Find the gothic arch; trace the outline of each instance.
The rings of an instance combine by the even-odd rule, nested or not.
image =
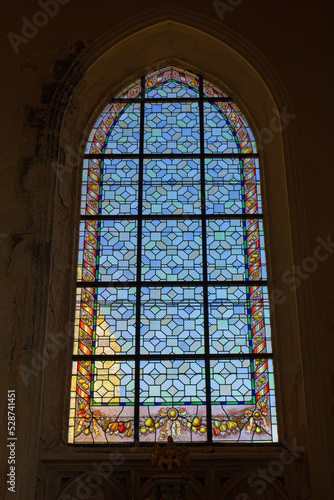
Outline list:
[[[262,500],[290,500],[291,497],[288,494],[283,484],[277,479],[273,480],[273,482],[267,482],[253,474],[247,474],[247,476],[243,475],[233,478],[226,483],[222,489],[219,499],[222,500],[232,500],[236,499],[245,500],[251,500],[259,498]]]
[[[82,496],[88,500],[126,500],[127,498],[125,488],[115,479],[107,479],[99,474],[93,474],[88,471],[71,480],[58,495],[57,500],[64,500],[66,497],[71,498],[79,498]],[[110,475],[108,471],[104,471],[104,474]]]
[[[201,74],[234,97],[257,136],[258,143],[262,145],[262,178],[265,186],[263,200],[267,215],[267,250],[271,257],[272,267],[269,271],[269,281],[272,289],[280,288],[282,275],[293,263],[286,180],[286,166],[292,164],[293,152],[287,143],[283,152],[282,129],[278,117],[288,100],[260,55],[239,36],[224,28],[218,23],[209,25],[205,22],[200,26],[181,11],[172,13],[167,10],[151,13],[140,19],[129,20],[126,27],[102,37],[95,48],[88,49],[76,57],[54,96],[50,109],[49,127],[44,133],[44,144],[50,167],[50,179],[57,175],[53,213],[52,266],[50,276],[49,312],[47,330],[68,332],[61,358],[50,364],[45,371],[41,438],[53,449],[59,451],[59,460],[66,455],[82,458],[85,454],[66,445],[66,438],[72,333],[69,323],[74,315],[75,280],[77,239],[79,195],[82,159],[88,131],[111,96],[115,96],[120,89],[143,74],[168,64],[175,64]],[[290,441],[297,436],[297,441],[304,442],[305,422],[304,411],[298,411],[298,406],[304,408],[302,385],[295,390],[290,381],[300,379],[300,341],[295,296],[292,292],[287,300],[276,304],[277,313],[273,307],[272,323],[277,365],[275,366],[280,436]],[[55,426],[50,426],[48,412],[53,405]],[[263,143],[263,130],[269,131],[270,141]],[[290,414],[284,413],[279,409],[290,407]],[[59,157],[55,160],[57,145]],[[240,458],[245,456],[240,449]],[[66,376],[65,391],[63,381]],[[51,404],[56,398],[57,404]]]

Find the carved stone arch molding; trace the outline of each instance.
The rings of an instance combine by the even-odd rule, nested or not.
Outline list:
[[[104,478],[100,475],[92,474],[88,471],[85,473],[81,474],[68,482],[57,498],[57,500],[75,499],[84,498],[87,500],[127,500],[128,498],[125,489],[116,479],[110,480]]]
[[[239,476],[238,479],[234,478],[228,481],[224,486],[219,497],[219,500],[291,500],[292,498],[288,494],[284,485],[277,479],[270,483],[254,475],[249,474],[245,477]]]
[[[168,64],[174,64],[199,74],[231,95],[246,117],[255,135],[259,140],[261,130],[269,128],[272,119],[289,101],[279,80],[261,54],[240,36],[221,23],[203,18],[194,18],[186,11],[173,7],[173,11],[159,8],[127,21],[86,48],[79,47],[66,63],[57,62],[57,80],[46,85],[41,109],[31,111],[39,134],[36,154],[42,172],[47,171],[49,192],[44,194],[46,223],[52,232],[50,277],[45,286],[47,297],[47,318],[45,332],[40,332],[40,346],[44,345],[47,332],[62,332],[63,343],[60,354],[48,362],[44,372],[40,433],[39,470],[40,498],[56,499],[60,491],[57,471],[67,463],[70,470],[85,471],[92,460],[107,460],[112,450],[108,447],[77,447],[66,444],[67,433],[71,367],[72,331],[71,322],[74,318],[81,165],[88,135],[98,115],[113,96],[140,76]],[[287,190],[287,170],[291,179],[295,171],[291,166],[295,160],[293,148],[293,126],[286,131],[283,150],[282,130],[278,127],[271,140],[263,149],[260,159],[263,183],[263,202],[267,218],[266,245],[272,264],[269,270],[269,283],[272,289],[280,288],[282,273],[293,266],[293,260]],[[300,339],[295,293],[290,291],[289,299],[280,305],[277,314],[272,314],[272,324],[280,439],[289,442],[306,443],[305,430],[304,395],[301,376]],[[269,447],[226,446],[191,448],[194,455],[193,466],[211,474],[209,482],[214,487],[213,470],[221,471],[225,461],[234,460],[239,471],[251,460],[278,456],[281,448],[277,445]],[[117,447],[123,458],[121,471],[125,474],[134,499],[138,491],[134,483],[134,472],[139,466],[147,468],[150,478],[149,454],[147,450]],[[38,421],[40,399],[25,402],[36,407]],[[299,182],[292,180],[293,189],[299,190]]]

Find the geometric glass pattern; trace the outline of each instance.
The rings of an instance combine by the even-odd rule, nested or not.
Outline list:
[[[201,214],[200,183],[200,163],[199,159],[187,160],[167,158],[158,160],[144,160],[143,171],[143,214],[179,215],[184,214]]]
[[[185,353],[204,354],[204,346],[203,307],[203,291],[202,287],[177,287],[158,287],[142,288],[141,309],[141,353],[154,355],[157,351],[163,354],[177,354],[181,355]]]
[[[77,295],[68,441],[72,443],[140,443],[162,441],[171,435],[177,441],[193,443],[265,443],[278,441],[268,294],[258,156],[254,139],[246,120],[231,98],[201,77],[179,68],[169,66],[142,78],[123,90],[102,112],[91,131],[83,165],[79,238]]]
[[[144,220],[142,227],[142,263],[141,274],[144,281],[156,280],[168,281],[172,280],[176,281],[187,281],[200,280],[202,277],[202,233],[201,222],[198,220]]]

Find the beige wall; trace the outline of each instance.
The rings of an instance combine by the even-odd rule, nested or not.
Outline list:
[[[271,259],[270,278],[272,288],[281,289],[286,300],[276,305],[273,320],[277,358],[277,379],[281,438],[307,448],[292,464],[284,468],[285,494],[281,481],[264,498],[283,498],[287,491],[291,499],[326,499],[330,493],[330,464],[333,397],[333,287],[332,282],[333,250],[316,252],[319,237],[326,241],[332,233],[331,134],[329,117],[333,71],[330,54],[332,1],[308,2],[226,1],[228,8],[222,22],[211,2],[177,2],[148,4],[136,1],[88,3],[70,0],[32,36],[14,50],[6,34],[10,32],[22,36],[23,17],[43,23],[43,19],[34,17],[41,8],[36,2],[5,2],[6,14],[2,19],[2,86],[2,207],[4,215],[0,235],[0,249],[4,265],[2,370],[6,377],[6,387],[17,390],[17,498],[55,498],[67,481],[91,467],[92,460],[107,460],[110,449],[89,451],[67,447],[63,442],[67,407],[67,377],[70,361],[71,337],[65,334],[55,351],[45,334],[63,333],[73,316],[78,190],[80,178],[80,143],[100,106],[126,82],[163,62],[181,62],[228,89],[249,117],[260,138],[265,138],[264,128],[274,130],[273,138],[264,145],[262,165],[268,223],[268,247]],[[212,450],[207,446],[204,456],[201,450],[193,450],[194,460],[190,476],[197,479],[198,495],[204,483],[211,491],[212,498],[232,498],[238,490],[237,484],[253,470],[279,459],[280,447],[259,448],[227,447]],[[123,453],[125,462],[117,467],[120,492],[137,491],[142,482],[141,496],[145,494],[148,450]],[[292,268],[293,262],[302,267],[303,278],[298,278],[296,292],[282,276]],[[275,109],[283,114],[283,131],[272,128]],[[57,165],[67,151],[67,170],[57,170]],[[68,145],[79,154],[73,163],[69,156]],[[7,453],[0,453],[4,480]],[[11,499],[1,480],[1,493]],[[5,407],[2,414],[6,426]]]

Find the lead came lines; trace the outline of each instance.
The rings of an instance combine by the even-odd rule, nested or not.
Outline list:
[[[85,388],[94,378],[91,371],[94,361],[120,359],[118,354],[99,354],[91,356],[93,331],[91,322],[96,315],[100,302],[92,301],[92,291],[96,297],[102,287],[115,287],[120,290],[132,287],[136,288],[135,354],[122,354],[122,361],[135,360],[134,409],[135,439],[139,441],[140,399],[140,367],[148,366],[145,360],[190,360],[204,360],[206,402],[207,412],[207,440],[212,441],[210,392],[216,382],[215,375],[210,376],[210,370],[217,366],[224,366],[223,360],[240,360],[245,366],[253,359],[260,361],[256,366],[252,392],[259,401],[269,390],[265,375],[271,354],[265,351],[266,343],[262,289],[267,283],[261,276],[261,214],[257,213],[258,201],[256,197],[258,181],[255,174],[254,154],[245,141],[246,128],[231,107],[231,99],[207,95],[211,89],[199,78],[199,96],[190,98],[160,98],[162,115],[157,112],[156,99],[145,98],[144,87],[150,82],[143,77],[140,85],[125,92],[129,96],[137,92],[137,98],[115,99],[94,137],[90,153],[84,156],[89,163],[86,213],[81,215],[85,225],[82,279],[77,285],[82,288],[79,349],[75,357],[85,382],[77,385],[77,394],[89,404],[92,397]],[[160,327],[156,332],[166,332],[166,342],[173,342],[174,333],[182,324],[177,315],[193,307],[191,303],[178,306],[173,314],[167,313],[173,306],[155,301],[146,313],[148,329],[145,329],[144,303],[141,296],[142,287],[146,287],[148,291],[170,286],[188,290],[189,286],[201,288],[203,300],[204,352],[199,349],[191,355],[191,327],[195,335],[198,330],[188,312],[189,337],[176,334],[175,341],[183,344],[183,354],[175,353],[174,348],[165,354],[150,352],[147,357],[142,351],[144,345],[152,349],[152,330],[159,314]],[[214,319],[209,319],[208,287],[217,290],[246,285],[249,295],[247,316],[251,315],[251,333],[248,354],[239,343],[239,351],[228,354],[213,350],[210,329]],[[124,202],[127,191],[121,185],[130,170],[124,162],[122,175],[97,199],[96,193],[102,185],[99,179],[101,161],[110,160],[110,167],[117,159],[134,161],[131,183],[132,207],[130,213],[106,214],[101,205],[97,214],[96,204],[107,192],[117,213],[118,199]],[[206,177],[211,159],[224,160],[233,162],[237,159],[245,168],[244,179],[241,183],[243,206],[242,213],[233,213],[228,191],[224,194],[224,181],[228,190],[232,179],[222,171],[221,182],[213,179],[211,189]],[[208,127],[204,122],[204,109],[209,110],[212,102],[217,109],[228,109],[228,115],[238,142],[238,154],[218,150],[224,147],[224,142],[204,142]],[[139,111],[139,120],[134,120],[126,144],[117,134],[112,140],[117,154],[110,152],[110,124],[122,115],[128,116]],[[170,130],[163,120],[178,123],[183,101],[189,107],[188,120],[193,121],[196,129],[190,124],[191,136],[181,134],[181,143],[168,136]],[[184,160],[199,161],[200,178],[192,180],[178,170],[178,165]],[[246,238],[244,268],[237,252],[244,234]],[[157,131],[156,140],[146,142],[143,135]],[[217,205],[206,205],[205,195],[208,191]],[[175,204],[168,204],[168,194],[178,193]],[[163,121],[162,128],[149,128],[148,118],[157,124]],[[136,176],[138,174],[138,208],[135,210]],[[206,111],[205,120],[216,120],[216,115]],[[116,163],[107,178],[118,175]],[[246,231],[236,232],[239,223],[245,224]],[[164,316],[174,326],[173,330],[163,323]],[[217,213],[222,202],[227,209],[226,213]],[[250,281],[243,280],[248,264]],[[187,419],[188,412],[179,411],[180,418]],[[179,429],[171,416],[171,430]],[[150,334],[151,340],[147,345],[145,339],[145,331]],[[96,267],[99,261],[99,281],[96,283]],[[188,213],[181,213],[192,198]],[[99,227],[100,251],[97,242],[97,223]],[[135,266],[129,256],[132,252],[136,259]],[[244,323],[241,315],[236,329]],[[110,235],[116,244],[110,248]],[[131,251],[131,238],[137,242]],[[230,330],[223,329],[224,335],[230,335]],[[240,182],[234,173],[233,183]],[[145,113],[146,102],[151,115]],[[169,148],[168,153],[163,153],[163,147]],[[121,395],[123,389],[113,389]],[[160,165],[164,165],[165,173],[161,172]],[[150,320],[151,309],[156,311]],[[135,143],[140,147],[137,155]],[[116,227],[122,237],[115,234]],[[217,329],[221,321],[217,316]],[[106,197],[104,207],[109,207]],[[152,209],[161,211],[152,214]],[[161,414],[161,419],[168,418]]]

